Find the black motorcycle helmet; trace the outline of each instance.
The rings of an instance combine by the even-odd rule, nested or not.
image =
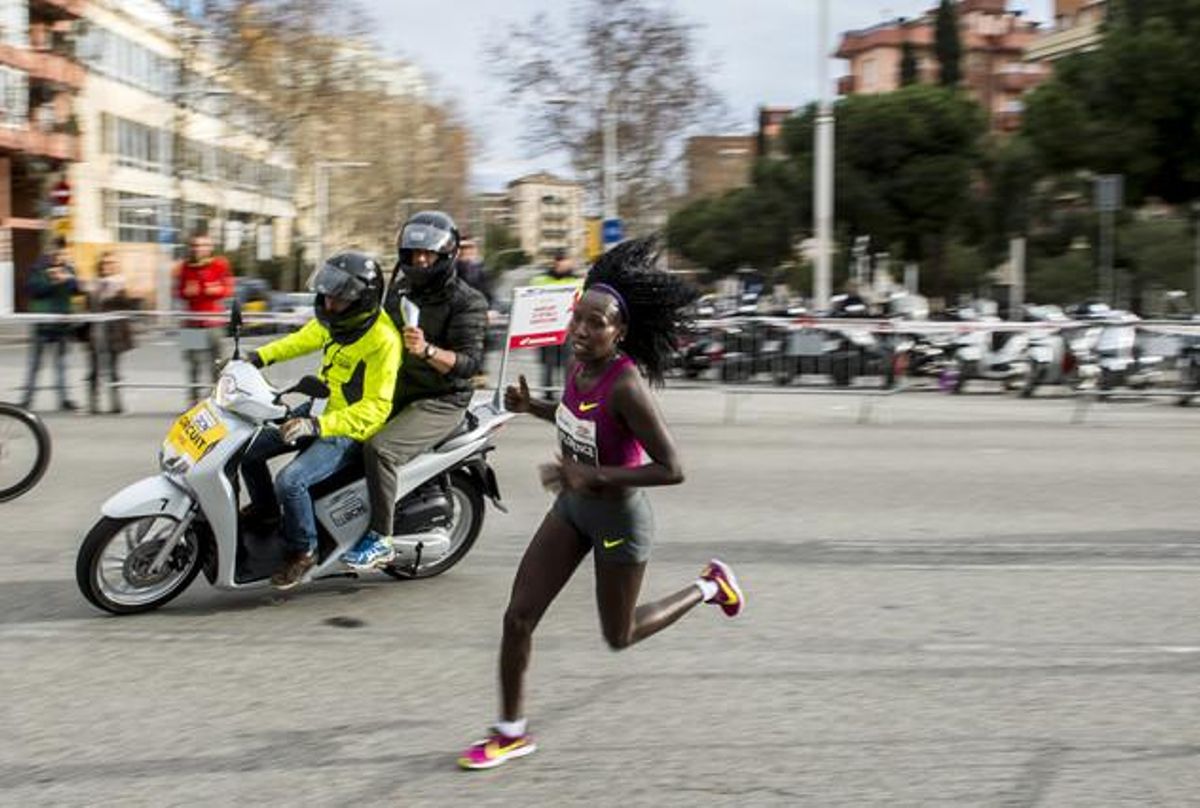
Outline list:
[[[369,330],[380,312],[384,283],[383,271],[377,260],[362,252],[351,250],[343,250],[328,258],[320,269],[316,270],[310,278],[308,288],[317,294],[314,301],[315,316],[328,330],[335,341],[343,344],[353,342]],[[336,313],[326,310],[325,301],[326,297],[350,303],[344,310]]]
[[[397,239],[398,267],[404,274],[411,289],[415,291],[437,288],[445,284],[453,273],[460,246],[460,234],[452,218],[445,213],[438,211],[422,211],[411,216],[401,229]],[[418,249],[436,252],[439,258],[428,267],[417,267],[413,260],[413,251]]]

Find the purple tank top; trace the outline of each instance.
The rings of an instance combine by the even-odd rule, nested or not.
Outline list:
[[[645,464],[643,447],[626,427],[614,418],[609,408],[609,397],[615,381],[625,369],[636,364],[627,356],[622,356],[613,362],[591,389],[581,394],[577,386],[577,377],[583,365],[576,365],[568,376],[562,398],[556,412],[556,422],[562,454],[580,463],[593,466],[636,467]]]

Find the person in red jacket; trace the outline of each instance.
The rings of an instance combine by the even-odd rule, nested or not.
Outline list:
[[[176,294],[188,312],[215,314],[210,317],[185,318],[181,328],[193,331],[181,339],[191,384],[189,403],[198,399],[203,391],[198,385],[202,366],[207,366],[212,384],[217,380],[216,364],[221,350],[220,329],[226,325],[225,300],[233,296],[235,289],[232,272],[226,257],[213,255],[213,243],[210,237],[199,233],[191,238],[189,257],[180,263],[177,271]]]

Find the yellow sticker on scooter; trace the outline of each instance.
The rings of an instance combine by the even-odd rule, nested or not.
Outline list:
[[[168,442],[177,450],[190,458],[193,462],[197,462],[219,441],[227,434],[227,427],[205,402],[201,402],[179,417],[168,434]]]

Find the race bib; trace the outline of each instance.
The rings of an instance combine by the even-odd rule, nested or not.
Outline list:
[[[561,452],[564,458],[569,458],[578,463],[593,466],[599,466],[596,436],[596,423],[579,418],[561,403],[556,410],[556,424],[558,429]]]

